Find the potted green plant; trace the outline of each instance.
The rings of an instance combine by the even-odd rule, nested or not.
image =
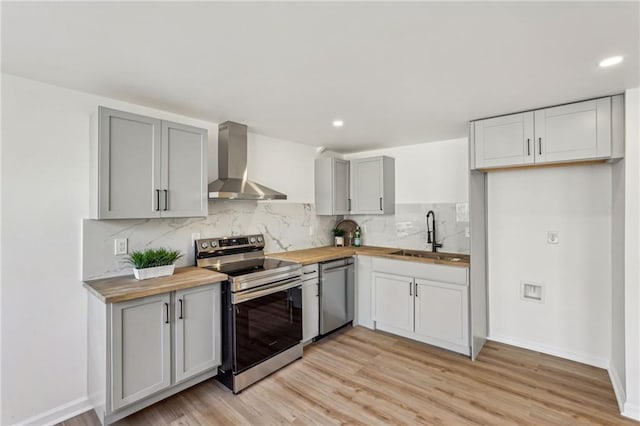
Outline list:
[[[345,231],[339,228],[335,228],[332,230],[334,237],[335,246],[344,246],[344,237]]]
[[[133,265],[134,276],[139,280],[171,275],[174,273],[175,266],[175,262],[184,255],[178,250],[173,250],[165,248],[160,248],[156,249],[150,248],[140,251],[132,251],[126,260],[129,264]]]

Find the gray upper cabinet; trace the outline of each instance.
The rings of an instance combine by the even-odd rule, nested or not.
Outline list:
[[[207,130],[170,122],[162,121],[162,162],[161,185],[164,195],[162,217],[191,217],[206,216],[208,211],[207,174]]]
[[[472,169],[482,169],[594,160],[609,160],[622,158],[624,154],[623,121],[623,94],[607,97],[472,122],[470,127]]]
[[[536,140],[535,163],[550,163],[586,159],[605,158],[611,156],[611,97],[554,107],[535,111],[535,134]]]
[[[112,410],[116,410],[157,392],[170,386],[171,382],[170,374],[171,370],[170,354],[171,349],[170,336],[170,295],[166,293],[111,305],[112,326],[111,330],[112,366]]]
[[[534,115],[532,111],[527,113],[515,114],[475,122],[475,134],[476,164],[477,168],[530,164],[534,162],[533,142],[534,136]]]
[[[344,215],[349,213],[350,169],[350,165],[348,160],[343,160],[333,157],[315,159],[315,192],[316,214],[321,215]]]
[[[393,214],[395,211],[395,161],[392,157],[380,156],[367,158],[351,160],[350,176],[351,180],[350,188],[351,198],[351,214]]]
[[[207,130],[102,107],[92,117],[92,129],[90,174],[91,194],[91,219],[153,218],[158,217],[194,217],[207,215],[207,192],[206,188],[207,168]]]

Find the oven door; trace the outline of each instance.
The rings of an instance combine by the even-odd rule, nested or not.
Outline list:
[[[250,291],[236,293],[232,296],[233,310],[233,318],[235,333],[235,344],[233,372],[237,374],[277,354],[298,344],[302,339],[302,298],[301,281],[299,277],[294,279],[272,284]]]

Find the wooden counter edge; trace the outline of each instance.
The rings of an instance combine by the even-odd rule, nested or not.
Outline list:
[[[136,280],[133,275],[126,275],[83,281],[83,286],[93,295],[105,304],[114,303],[137,299],[149,296],[221,282],[226,280],[228,275],[191,266],[176,268],[174,275],[142,280]],[[194,273],[204,275],[196,278],[188,279],[184,274]],[[108,286],[101,290],[100,286]]]
[[[391,254],[391,252],[397,251],[402,249],[376,246],[346,247],[324,246],[285,252],[269,253],[265,256],[271,258],[295,261],[305,266],[311,264],[334,260],[355,255],[360,255],[386,258],[417,263],[434,264],[439,265],[469,268],[471,263],[463,261],[456,262],[435,259],[412,257]],[[323,250],[331,251],[326,253],[322,253]]]

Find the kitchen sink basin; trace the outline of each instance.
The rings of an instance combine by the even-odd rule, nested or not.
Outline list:
[[[469,256],[465,255],[449,253],[436,253],[427,251],[413,250],[398,250],[389,254],[409,257],[413,257],[429,259],[440,260],[452,262],[469,262]]]

